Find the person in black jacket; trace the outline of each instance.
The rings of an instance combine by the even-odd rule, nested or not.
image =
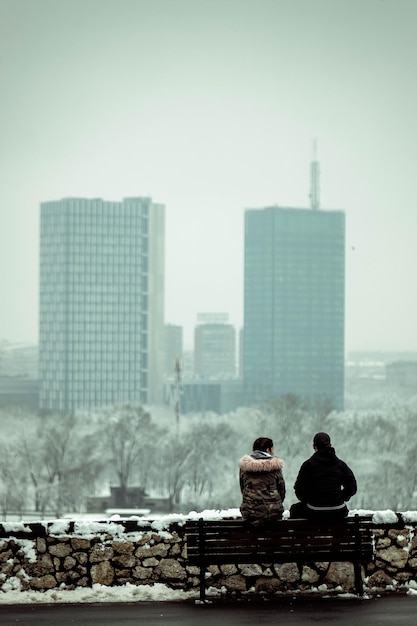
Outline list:
[[[348,515],[348,509],[345,503],[357,492],[357,485],[355,477],[352,471],[346,463],[337,457],[328,434],[320,431],[314,437],[313,442],[314,454],[301,465],[294,487],[296,495],[300,501],[290,507],[290,518],[305,517],[312,520],[340,520]]]

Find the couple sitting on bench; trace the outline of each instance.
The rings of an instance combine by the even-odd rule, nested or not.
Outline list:
[[[337,457],[328,434],[321,431],[315,435],[313,441],[314,454],[301,465],[294,487],[295,492],[300,501],[290,506],[290,518],[306,518],[312,521],[340,521],[348,515],[346,503],[357,491],[356,479],[352,471],[346,463]],[[243,456],[239,462],[239,473],[242,502],[240,509],[243,519],[253,528],[273,526],[274,522],[281,519],[284,511],[283,503],[286,491],[282,470],[284,462],[274,455],[274,444],[270,438],[259,438],[254,442],[252,454]]]

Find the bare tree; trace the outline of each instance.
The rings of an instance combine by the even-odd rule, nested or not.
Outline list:
[[[85,421],[73,415],[45,415],[37,418],[37,428],[35,434],[25,434],[22,438],[21,443],[22,457],[26,462],[27,473],[33,487],[36,510],[44,514],[47,509],[52,509],[58,517],[66,510],[76,510],[82,508],[86,497],[93,487],[101,464],[100,457],[96,452],[94,433],[90,431]]]
[[[128,502],[127,491],[132,478],[136,475],[140,475],[142,483],[140,486],[144,489],[148,479],[149,469],[149,454],[154,448],[156,442],[157,430],[152,423],[150,414],[142,407],[128,404],[118,406],[106,407],[100,410],[98,416],[98,425],[102,430],[105,444],[109,454],[110,461],[117,477],[122,506],[127,506]]]
[[[27,482],[24,468],[15,442],[11,443],[9,441],[7,446],[2,443],[0,447],[0,503],[3,519],[7,519],[7,514],[12,511],[22,514],[27,497]]]

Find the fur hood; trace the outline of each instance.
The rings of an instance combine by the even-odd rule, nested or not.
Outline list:
[[[254,458],[254,456],[248,455],[244,455],[239,462],[239,467],[241,471],[246,472],[267,472],[281,470],[284,465],[284,461],[276,457],[269,456],[265,456],[265,458]]]

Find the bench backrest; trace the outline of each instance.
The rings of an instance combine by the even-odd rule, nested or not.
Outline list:
[[[187,557],[190,564],[207,564],[268,562],[357,561],[366,562],[372,559],[373,551],[372,533],[369,519],[356,516],[335,524],[319,524],[300,519],[282,520],[276,523],[273,530],[249,530],[242,520],[188,520],[186,524],[187,546]]]

